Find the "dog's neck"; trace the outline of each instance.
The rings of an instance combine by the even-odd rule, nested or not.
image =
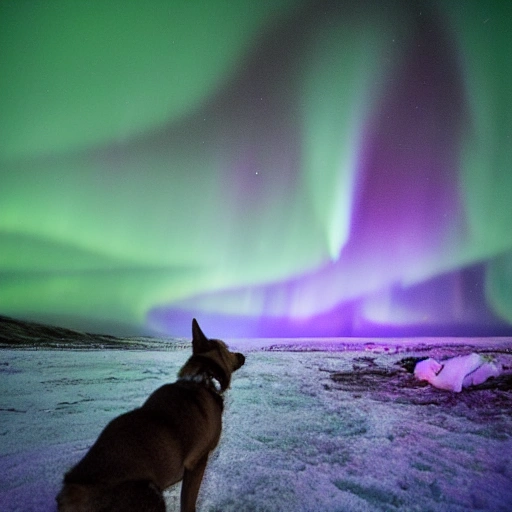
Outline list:
[[[193,354],[181,369],[178,375],[178,382],[193,384],[204,387],[214,394],[222,399],[223,391],[226,390],[229,384],[229,379],[224,379],[228,382],[223,382],[223,370],[215,360],[203,354]]]
[[[215,395],[222,399],[223,391],[222,393],[220,382],[212,375],[206,371],[201,372],[182,374],[177,381],[178,382],[193,384],[203,387],[207,389]]]

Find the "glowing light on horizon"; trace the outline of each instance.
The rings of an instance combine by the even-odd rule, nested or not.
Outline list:
[[[463,4],[430,1],[397,3],[393,9],[376,2],[271,1],[230,3],[188,2],[121,3],[96,1],[77,6],[58,0],[42,8],[9,0],[0,4],[0,206],[0,314],[31,317],[88,328],[126,325],[188,335],[190,315],[203,318],[206,330],[244,335],[335,335],[372,333],[374,329],[452,329],[488,328],[490,332],[512,332],[512,87],[512,4],[472,0]]]

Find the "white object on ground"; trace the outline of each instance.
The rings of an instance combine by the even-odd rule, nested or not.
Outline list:
[[[489,378],[501,375],[501,365],[493,360],[475,353],[465,356],[459,356],[444,361],[440,363],[431,358],[418,362],[415,367],[414,374],[418,380],[425,380],[437,388],[456,392],[460,392],[464,387],[481,384]]]

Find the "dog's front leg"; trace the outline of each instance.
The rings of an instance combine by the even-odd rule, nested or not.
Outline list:
[[[185,469],[182,485],[181,494],[181,512],[196,512],[196,502],[199,490],[203,477],[208,458],[208,454],[207,454],[198,461],[194,468],[190,470]]]

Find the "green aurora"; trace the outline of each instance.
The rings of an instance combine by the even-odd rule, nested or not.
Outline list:
[[[364,326],[421,327],[434,334],[439,326],[477,326],[512,334],[512,2],[472,0],[465,2],[292,1],[141,1],[39,2],[3,0],[0,11],[0,314],[45,320],[91,330],[180,333],[170,322],[179,312],[223,320],[238,319],[266,318],[304,326],[304,334],[339,335],[372,333]],[[276,331],[243,331],[247,335],[301,335],[301,330],[273,326]]]

